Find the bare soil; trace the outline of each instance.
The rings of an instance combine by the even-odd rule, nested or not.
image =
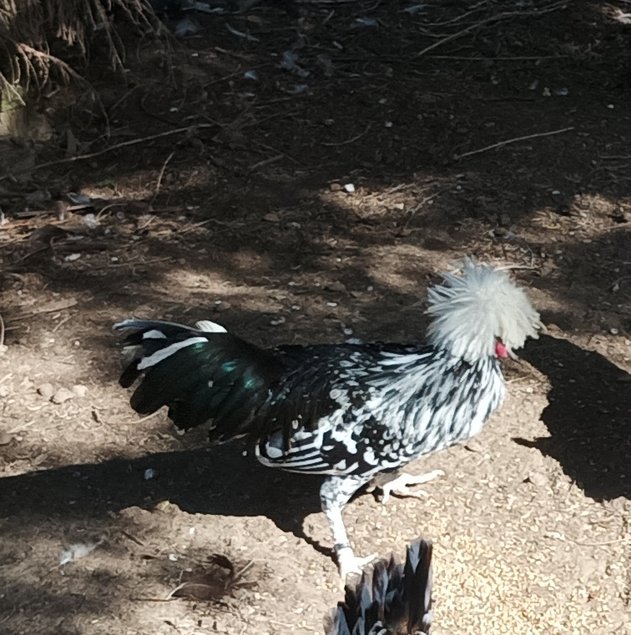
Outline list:
[[[341,596],[326,523],[318,508],[319,479],[280,473],[258,465],[246,443],[207,448],[203,433],[176,436],[163,412],[139,421],[117,383],[120,361],[111,323],[131,315],[189,321],[210,317],[258,344],[337,341],[352,333],[364,339],[415,341],[424,337],[424,290],[438,272],[465,255],[511,266],[541,312],[549,332],[525,348],[522,361],[508,365],[509,399],[476,440],[411,465],[412,472],[442,467],[447,476],[427,486],[427,499],[394,499],[386,505],[364,493],[347,507],[346,520],[358,553],[403,554],[406,543],[419,535],[435,542],[435,634],[631,634],[631,232],[631,29],[627,1],[554,3],[537,1],[464,3],[435,1],[407,13],[412,2],[261,2],[245,12],[195,16],[202,30],[162,55],[153,41],[132,42],[124,78],[94,65],[89,78],[101,101],[80,90],[68,115],[53,115],[54,138],[44,146],[1,144],[0,157],[2,352],[0,358],[0,632],[10,634],[314,634]],[[203,599],[169,597],[180,583],[205,571]],[[228,557],[238,581],[224,594],[229,568],[210,564],[214,553]],[[84,210],[67,203],[69,191],[90,197]],[[293,51],[298,68],[280,68],[285,51]]]

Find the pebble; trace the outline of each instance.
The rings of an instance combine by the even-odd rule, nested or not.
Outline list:
[[[51,396],[51,401],[56,404],[61,404],[67,401],[72,399],[76,396],[74,392],[66,388],[61,387]]]
[[[484,446],[481,442],[476,439],[470,439],[464,446],[468,451],[473,452],[481,452],[484,450]]]
[[[539,472],[532,472],[527,475],[526,481],[531,483],[537,487],[544,487],[548,485],[548,480],[547,476],[543,473]]]
[[[54,387],[49,383],[44,383],[37,388],[37,393],[49,401],[55,392]]]
[[[346,291],[346,287],[342,282],[338,281],[333,281],[325,284],[325,289],[332,291],[340,292],[344,292]]]
[[[86,396],[88,392],[88,388],[86,386],[82,385],[74,385],[71,389],[72,393],[77,397],[82,398]]]
[[[10,443],[13,437],[10,434],[3,430],[0,430],[0,446],[6,445]]]

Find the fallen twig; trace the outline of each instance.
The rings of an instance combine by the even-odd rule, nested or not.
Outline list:
[[[122,142],[99,151],[77,155],[63,159],[45,162],[20,171],[18,173],[26,171],[31,172],[44,168],[98,157],[115,150],[125,147],[136,145],[157,139],[178,134],[189,132],[196,129],[203,129],[215,127],[215,124],[208,124],[200,123],[155,134]],[[5,174],[0,177],[0,182],[9,179],[13,175]]]
[[[138,538],[123,529],[120,529],[121,533],[126,537],[138,545],[144,547],[146,546],[144,542],[143,542]]]
[[[469,56],[447,55],[433,55],[428,57],[432,59],[462,61],[497,62],[495,61],[531,61],[550,60],[565,59],[571,56],[567,55],[554,55],[532,56]]]
[[[253,171],[261,167],[265,166],[283,159],[285,155],[281,153],[274,156],[265,159],[251,165],[248,169],[249,171]]]
[[[163,177],[167,166],[170,161],[173,157],[176,151],[172,151],[167,157],[162,166],[157,180],[152,200],[152,202],[155,200],[159,193],[161,186]]]
[[[356,141],[368,133],[372,125],[373,124],[369,123],[364,130],[364,131],[353,137],[347,140],[339,142],[321,142],[321,145],[329,147],[334,147],[346,145],[350,144]]]
[[[122,422],[121,421],[121,425],[132,425],[130,424],[136,425],[136,424],[144,422],[152,418],[161,412],[160,410],[156,410],[156,411],[139,419],[129,420]]]
[[[454,160],[458,160],[470,156],[482,153],[489,150],[505,146],[506,145],[525,140],[542,137],[555,135],[574,130],[573,126],[547,132],[530,134],[505,140],[485,147],[459,154],[453,156]]]
[[[543,9],[536,11],[516,11],[504,12],[491,16],[480,21],[469,25],[463,29],[452,34],[437,41],[423,49],[415,55],[415,59],[421,57],[433,50],[443,45],[485,25],[511,18],[525,16],[536,17],[563,8],[567,5],[567,1],[563,0]]]

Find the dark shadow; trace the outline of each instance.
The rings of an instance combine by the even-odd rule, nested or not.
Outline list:
[[[243,456],[246,445],[238,442],[199,450],[159,453],[132,460],[116,459],[97,464],[78,464],[0,479],[0,517],[21,516],[31,519],[39,517],[82,518],[97,518],[133,506],[150,509],[161,501],[169,500],[185,512],[217,515],[248,516],[267,516],[282,530],[305,540],[323,554],[330,555],[330,549],[320,545],[305,534],[302,526],[305,516],[320,510],[318,490],[322,479],[264,468],[251,456]],[[145,480],[144,471],[150,468],[157,472],[156,478]]]
[[[529,342],[522,356],[546,376],[552,385],[548,395],[549,404],[542,413],[542,419],[552,436],[531,441],[517,440],[521,444],[537,448],[543,453],[559,461],[565,473],[589,496],[597,500],[607,500],[622,496],[631,498],[631,470],[628,463],[631,452],[631,376],[598,353],[585,350],[567,341],[543,335],[540,340]]]

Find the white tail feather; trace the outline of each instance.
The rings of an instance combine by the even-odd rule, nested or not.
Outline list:
[[[430,288],[428,292],[429,307],[426,312],[434,318],[428,330],[428,338],[432,344],[470,362],[495,354],[496,341],[499,337],[509,352],[523,345],[527,337],[538,337],[537,331],[541,326],[540,317],[523,289],[517,287],[506,272],[486,265],[479,265],[467,259],[463,265],[461,274],[443,273],[444,283]]]
[[[193,337],[183,341],[177,342],[159,350],[147,357],[143,357],[137,366],[138,370],[144,370],[157,364],[175,353],[179,350],[188,346],[198,343],[206,343],[209,341],[204,337]]]
[[[204,320],[196,322],[195,327],[199,330],[204,332],[215,333],[226,333],[227,331],[223,326],[217,323],[213,322],[209,320]]]

